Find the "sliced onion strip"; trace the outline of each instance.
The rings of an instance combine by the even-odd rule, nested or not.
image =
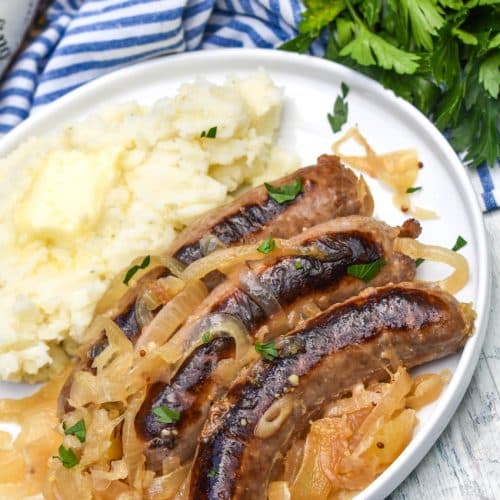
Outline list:
[[[312,247],[302,247],[291,244],[289,241],[281,239],[275,239],[275,247],[273,251],[266,255],[258,250],[259,244],[245,245],[217,250],[203,258],[194,262],[187,267],[180,277],[187,282],[196,279],[200,279],[213,271],[217,270],[224,272],[233,267],[249,260],[260,260],[270,257],[274,258],[291,255],[319,255],[319,251]]]
[[[136,350],[144,348],[148,343],[153,342],[158,346],[163,345],[184,322],[193,311],[209,293],[206,287],[200,280],[194,280],[186,285],[184,289],[179,294],[174,297],[163,307],[149,324],[144,329],[136,344]]]
[[[413,259],[421,258],[427,260],[445,263],[454,268],[453,274],[444,279],[434,283],[451,294],[454,294],[461,290],[467,283],[469,278],[469,269],[467,261],[463,255],[443,247],[431,245],[427,245],[410,238],[396,238],[394,245],[394,250],[409,256]]]
[[[292,411],[293,409],[293,399],[290,395],[286,395],[281,398],[272,403],[272,404],[261,417],[254,430],[254,435],[261,439],[267,439],[276,433],[281,427]]]

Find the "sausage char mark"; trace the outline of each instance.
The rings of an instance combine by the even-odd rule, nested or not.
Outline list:
[[[135,425],[138,435],[148,442],[148,448],[149,468],[161,473],[161,466],[165,453],[164,449],[172,449],[176,447],[177,456],[182,460],[189,458],[193,455],[196,445],[196,440],[190,441],[185,440],[179,445],[179,436],[187,432],[199,434],[204,421],[199,419],[200,413],[206,413],[212,400],[220,395],[218,388],[213,379],[212,374],[216,366],[221,360],[234,357],[235,349],[235,343],[234,338],[227,336],[216,336],[208,342],[197,347],[185,360],[176,374],[168,385],[158,382],[150,386],[145,400],[136,418]],[[166,406],[180,415],[179,421],[170,423],[162,423],[152,411],[162,406]]]
[[[266,497],[268,482],[279,477],[281,460],[294,439],[308,431],[309,420],[318,417],[326,404],[347,391],[356,383],[383,380],[387,375],[384,368],[389,362],[384,359],[389,349],[394,352],[402,365],[410,368],[455,352],[462,347],[472,328],[471,316],[464,312],[468,306],[461,305],[450,295],[440,290],[413,284],[400,284],[373,289],[343,303],[335,305],[308,321],[305,326],[282,337],[276,342],[278,357],[272,361],[259,360],[234,382],[226,396],[213,406],[202,433],[192,468],[189,499],[250,499]],[[272,436],[262,440],[255,436],[255,429],[266,411],[285,395],[292,398],[293,407],[281,426]],[[293,374],[299,377],[298,387],[293,386],[288,378]]]
[[[261,286],[270,291],[285,311],[296,311],[302,302],[320,297],[326,301],[322,308],[351,296],[366,286],[364,282],[345,274],[349,264],[372,262],[382,257],[388,262],[374,281],[380,284],[414,278],[415,268],[413,261],[405,256],[392,252],[392,243],[399,230],[373,220],[361,217],[340,219],[319,226],[303,233],[297,240],[301,244],[315,246],[321,253],[321,257],[301,256],[283,257],[259,264],[255,271],[255,276]],[[200,319],[193,331],[198,334],[210,328],[212,315],[221,313],[230,315],[246,327],[250,336],[254,336],[260,327],[272,319],[272,314],[255,301],[251,293],[228,281],[206,299],[208,305],[202,304],[193,316]],[[150,441],[152,437],[144,430],[140,433],[145,441],[145,452],[149,469],[160,470],[162,461],[166,457],[178,456],[177,444],[182,444],[182,452],[187,444],[196,442],[198,435],[191,432],[192,428],[180,431],[174,447],[163,446],[163,456],[158,446],[152,447]],[[168,384],[154,386],[155,397],[163,392],[171,394],[172,386]],[[141,414],[151,414],[153,410],[151,403],[152,399],[149,395],[141,408]],[[196,413],[201,426],[208,413],[209,407],[205,406]],[[186,344],[186,350],[198,339],[190,332],[191,337]],[[136,422],[138,429],[145,424],[144,419]],[[204,383],[191,378],[193,386]],[[179,367],[176,377],[182,373],[183,367]],[[182,453],[182,459],[191,458]]]
[[[273,186],[278,187],[300,179],[303,185],[303,191],[293,200],[280,204],[271,198],[264,186],[257,187],[244,193],[232,202],[211,211],[183,231],[170,248],[170,254],[185,264],[189,264],[203,257],[200,240],[208,235],[215,237],[225,246],[250,243],[263,239],[270,234],[279,238],[289,238],[301,232],[306,228],[325,222],[333,218],[352,215],[371,215],[373,211],[373,199],[363,179],[356,177],[353,171],[344,167],[336,156],[322,155],[317,159],[317,165],[303,168],[287,176],[272,182]]]

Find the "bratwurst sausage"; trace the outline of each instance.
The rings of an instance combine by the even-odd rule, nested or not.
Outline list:
[[[292,200],[279,203],[272,198],[263,185],[246,192],[230,203],[211,211],[183,231],[172,244],[167,253],[186,266],[221,246],[226,247],[256,242],[270,234],[280,238],[290,238],[310,227],[337,217],[352,215],[371,215],[373,211],[373,199],[369,190],[362,177],[358,178],[353,172],[342,165],[337,156],[323,155],[318,158],[317,165],[303,168],[272,183],[273,187],[280,187],[298,180],[302,183],[303,191]],[[139,293],[147,283],[146,279],[129,292],[113,312],[112,318],[132,342],[136,342],[142,332],[135,314],[135,302]],[[95,358],[107,345],[106,337],[101,337],[98,341],[92,344],[87,352],[87,362],[89,366]],[[221,281],[220,273],[209,277],[206,282],[210,289]],[[163,267],[161,274],[154,270],[150,274],[150,279],[167,276],[170,272]]]
[[[327,403],[351,389],[354,384],[361,382],[369,383],[386,379],[387,352],[393,352],[401,365],[410,368],[453,353],[463,346],[473,327],[473,312],[469,305],[459,304],[450,294],[438,289],[410,283],[367,290],[358,296],[333,306],[308,321],[306,325],[277,340],[276,345],[278,355],[273,361],[259,360],[234,382],[226,396],[213,405],[202,433],[191,471],[189,499],[247,499],[266,498],[268,483],[279,475],[280,461],[295,438],[306,432],[310,420],[319,416]],[[289,405],[283,404],[285,397]]]
[[[348,265],[370,263],[384,258],[385,264],[371,282],[371,286],[414,279],[415,265],[412,259],[393,251],[394,239],[402,232],[407,235],[418,236],[420,228],[416,222],[410,220],[401,228],[393,228],[371,218],[354,216],[337,219],[310,229],[292,240],[295,244],[316,247],[321,253],[321,257],[289,256],[261,263],[252,271],[250,285],[258,284],[259,298],[255,298],[256,291],[228,281],[214,290],[193,314],[194,320],[179,331],[172,341],[184,350],[188,350],[192,344],[198,342],[201,333],[213,335],[215,330],[220,327],[220,317],[228,317],[237,322],[250,337],[254,337],[263,324],[271,327],[274,313],[262,305],[262,290],[270,294],[289,319],[290,329],[301,318],[295,313],[304,308],[304,304],[314,304],[318,310],[356,294],[368,285],[361,280],[347,274]],[[182,463],[192,458],[200,430],[210,407],[209,401],[192,397],[190,393],[210,393],[212,400],[220,397],[225,391],[223,384],[216,382],[212,375],[218,361],[214,357],[214,350],[202,345],[195,349],[168,384],[155,384],[150,387],[135,423],[137,433],[145,441],[145,451],[148,468],[159,472],[166,457],[177,457]],[[162,426],[155,417],[154,410],[164,404],[181,415],[179,422]],[[204,369],[194,370],[194,361]],[[206,370],[205,365],[210,366],[211,371]]]

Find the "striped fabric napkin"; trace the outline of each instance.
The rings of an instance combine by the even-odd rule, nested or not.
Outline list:
[[[88,81],[114,70],[136,62],[168,54],[203,49],[248,47],[273,48],[296,35],[302,7],[300,0],[53,0],[46,13],[46,25],[18,57],[0,86],[0,135],[5,134],[33,112]],[[500,169],[497,165],[493,170],[485,166],[470,172],[470,177],[484,211],[489,211],[500,207]],[[321,55],[324,49],[317,43],[312,46],[313,55]]]

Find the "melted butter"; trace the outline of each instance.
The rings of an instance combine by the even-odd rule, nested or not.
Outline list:
[[[37,240],[52,243],[57,246],[70,247],[74,245],[76,236],[88,234],[95,228],[100,219],[105,197],[115,182],[119,172],[118,151],[109,149],[93,153],[85,153],[75,150],[64,150],[51,152],[40,167],[28,191],[20,203],[15,215],[16,232],[21,243]]]

